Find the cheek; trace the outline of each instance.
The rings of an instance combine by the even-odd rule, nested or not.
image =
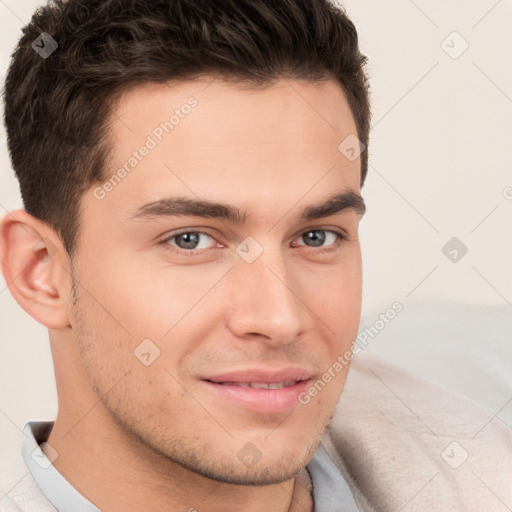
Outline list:
[[[329,386],[333,393],[332,398],[336,400],[343,387],[352,359],[352,349],[358,334],[361,310],[360,303],[360,295],[354,290],[354,295],[350,296],[345,295],[336,305],[330,304],[329,317],[326,317],[326,322],[329,322],[336,334],[331,334],[327,347],[328,354],[325,360],[325,364],[323,368],[323,381],[329,382]]]
[[[72,321],[73,333],[78,350],[76,365],[80,365],[85,371],[88,381],[83,383],[100,397],[104,397],[114,389],[114,394],[118,393],[115,388],[123,387],[127,374],[131,372],[131,368],[135,360],[130,349],[130,336],[123,328],[98,301],[78,286],[77,293],[77,301],[74,307],[74,317]]]
[[[203,306],[203,299],[215,295],[215,286],[229,269],[227,265],[203,266],[199,269],[197,265],[174,265],[160,261],[155,263],[154,259],[147,259],[133,255],[130,259],[118,254],[110,260],[103,258],[101,268],[88,269],[88,290],[103,307],[110,316],[118,320],[134,339],[151,337],[160,338],[164,337],[177,327],[181,328],[188,323],[189,327],[196,322],[195,312]]]
[[[182,380],[181,369],[185,360],[196,352],[222,313],[222,304],[215,286],[226,272],[224,268],[210,268],[200,272],[193,266],[179,268],[132,261],[124,261],[119,257],[115,265],[103,260],[101,268],[82,269],[76,278],[83,285],[77,285],[78,302],[75,307],[80,317],[75,333],[82,347],[83,361],[95,385],[106,391],[129,371],[130,377],[123,380],[126,385],[130,382],[140,388],[152,385],[153,390],[167,389],[174,385],[165,369],[171,370],[174,376]]]
[[[316,268],[313,272],[309,272],[302,285],[303,293],[307,304],[320,320],[324,322],[327,328],[327,336],[335,346],[344,345],[355,339],[360,320],[362,293],[362,269],[360,255],[360,251],[355,248],[340,264]]]

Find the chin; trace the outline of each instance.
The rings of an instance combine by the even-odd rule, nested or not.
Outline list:
[[[273,463],[262,464],[261,460],[250,467],[245,467],[238,462],[231,465],[226,462],[224,463],[204,464],[197,467],[188,467],[189,470],[215,481],[232,485],[249,486],[262,486],[279,484],[294,478],[301,472],[309,461],[305,460],[303,464],[298,464],[296,460],[290,461],[289,465],[283,460]]]
[[[196,472],[213,480],[238,485],[249,485],[253,486],[274,485],[293,479],[302,471],[309,462],[320,442],[320,438],[316,437],[307,443],[302,439],[293,444],[288,444],[282,439],[277,439],[272,443],[271,436],[264,442],[255,442],[260,447],[261,451],[249,440],[240,447],[233,448],[229,444],[220,454],[216,449],[204,451],[210,455],[209,461],[215,461],[208,464],[204,459],[192,469]]]
[[[191,445],[181,442],[165,446],[153,447],[173,465],[178,465],[191,472],[217,482],[243,486],[261,486],[278,484],[294,478],[306,467],[319,443],[313,443],[308,446],[300,442],[291,446],[283,446],[283,442],[273,443],[267,440],[266,446],[260,451],[250,440],[241,446],[238,441],[234,447],[232,438],[230,442],[226,442],[223,448],[208,443]]]

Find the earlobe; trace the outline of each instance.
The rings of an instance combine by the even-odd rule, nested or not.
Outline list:
[[[40,323],[51,329],[59,329],[69,326],[68,305],[69,274],[66,270],[67,262],[67,255],[62,244],[52,229],[45,223],[33,217],[23,210],[8,213],[2,221],[0,242],[2,271],[8,287],[14,297],[24,310]]]

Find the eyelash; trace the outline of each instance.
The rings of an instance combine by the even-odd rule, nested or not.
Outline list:
[[[174,233],[161,241],[160,244],[180,255],[193,256],[199,256],[205,251],[209,250],[212,248],[202,249],[181,249],[178,247],[170,245],[169,242],[179,236],[185,234],[200,234],[205,235],[215,240],[215,238],[209,233],[205,231],[189,229]],[[306,245],[301,245],[298,247],[303,247],[310,252],[320,253],[329,252],[336,250],[340,243],[348,239],[348,236],[344,233],[335,230],[329,229],[316,228],[314,229],[306,230],[300,234],[299,238],[310,232],[316,231],[335,234],[336,238],[335,242],[325,247],[310,247]]]

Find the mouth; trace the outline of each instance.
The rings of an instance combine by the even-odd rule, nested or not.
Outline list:
[[[216,399],[222,401],[226,406],[266,414],[277,414],[289,411],[300,404],[298,397],[306,388],[312,379],[311,373],[305,369],[297,368],[289,368],[275,371],[255,370],[247,370],[201,379],[209,392],[215,394]]]
[[[237,386],[246,388],[259,389],[282,389],[291,387],[301,381],[291,380],[287,380],[280,382],[218,382],[215,384],[230,386]]]

